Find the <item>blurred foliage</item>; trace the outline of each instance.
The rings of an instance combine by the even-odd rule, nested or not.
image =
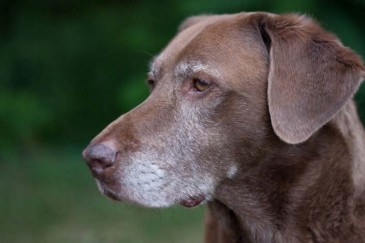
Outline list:
[[[127,1],[65,0],[0,0],[0,216],[0,242],[151,242],[168,243],[201,242],[203,209],[189,210],[175,208],[158,211],[141,209],[123,204],[115,204],[100,196],[80,156],[81,148],[107,124],[142,101],[149,92],[144,82],[149,60],[163,48],[173,36],[179,23],[188,16],[204,13],[232,13],[242,11],[296,12],[308,14],[316,19],[326,28],[337,34],[344,43],[365,58],[365,24],[364,20],[365,0],[330,1],[322,0],[226,0],[188,0],[180,1],[154,0]],[[361,116],[365,121],[365,84],[356,95]]]
[[[305,13],[315,18],[328,29],[336,33],[346,45],[350,46],[361,55],[365,57],[365,44],[364,18],[365,4],[363,0],[334,1],[329,2],[324,0],[279,1],[263,0],[234,0],[228,1],[214,0],[154,1],[150,0],[136,1],[93,1],[36,0],[32,1],[20,0],[0,0],[0,144],[1,148],[18,147],[26,147],[45,144],[84,144],[108,123],[140,102],[146,97],[148,92],[144,82],[148,62],[173,36],[179,23],[187,16],[203,13],[220,13],[244,11],[273,11],[278,13],[291,11]],[[363,119],[365,116],[365,92],[363,87],[357,96]]]

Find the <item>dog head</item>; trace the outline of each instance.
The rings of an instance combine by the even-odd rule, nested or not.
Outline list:
[[[247,168],[254,166],[267,151],[268,145],[277,144],[291,145],[305,142],[333,117],[354,94],[365,72],[360,59],[350,50],[342,45],[337,38],[321,29],[315,22],[305,16],[293,15],[275,15],[264,13],[241,13],[233,15],[218,15],[191,17],[182,24],[177,35],[152,62],[148,78],[152,93],[142,104],[115,120],[96,137],[84,151],[84,155],[101,191],[112,198],[150,207],[164,207],[179,203],[186,206],[194,206],[206,199],[213,198],[215,189],[222,180],[235,177],[237,173],[244,173]]]

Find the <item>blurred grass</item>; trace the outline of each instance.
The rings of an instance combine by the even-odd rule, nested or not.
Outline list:
[[[180,207],[165,209],[146,209],[112,201],[99,193],[93,180],[80,156],[81,149],[47,149],[49,150],[39,149],[30,153],[3,153],[0,160],[0,189],[1,193],[0,206],[1,210],[0,223],[0,242],[7,243],[62,243],[66,242],[71,243],[113,242],[150,243],[156,242],[163,243],[193,243],[202,241],[203,223],[203,208],[187,209]]]

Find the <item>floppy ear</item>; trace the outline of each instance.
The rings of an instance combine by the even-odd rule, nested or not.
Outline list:
[[[308,17],[296,15],[261,15],[258,20],[260,33],[268,50],[270,64],[268,78],[268,103],[272,126],[277,136],[287,143],[292,144],[297,144],[305,141],[325,124],[331,120],[336,114],[353,95],[359,86],[360,82],[365,76],[365,70],[361,60],[353,51],[343,46],[335,36],[325,31]]]

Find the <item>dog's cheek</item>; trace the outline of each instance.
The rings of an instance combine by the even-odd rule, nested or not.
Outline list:
[[[225,177],[233,177],[237,170],[236,164],[232,163],[231,154],[232,154],[229,149],[229,133],[226,132],[225,125],[221,119],[215,119],[215,115],[222,116],[219,113],[221,100],[215,100],[207,104],[202,103],[198,104],[194,104],[184,103],[181,109],[180,121],[183,121],[176,131],[176,136],[177,140],[180,140],[176,145],[181,148],[176,151],[175,158],[181,157],[182,163],[192,163],[186,165],[186,168],[193,170],[190,174],[197,175],[204,175],[204,177],[214,178],[215,183]]]
[[[206,198],[211,197],[213,191],[216,184],[214,179],[208,171],[201,171],[198,165],[187,161],[183,165],[183,161],[173,160],[168,156],[158,157],[149,153],[137,154],[130,165],[123,171],[124,177],[120,178],[120,182],[126,190],[124,197],[128,200],[134,203],[149,207],[166,207],[183,201],[187,199],[203,195]]]
[[[167,165],[161,157],[157,160],[156,156],[151,155],[147,153],[135,155],[133,163],[124,170],[125,177],[121,178],[121,182],[125,187],[127,189],[128,195],[133,202],[149,207],[166,207],[172,205],[174,201],[170,195],[173,191],[174,185],[173,181],[169,180],[169,173],[167,167]]]

